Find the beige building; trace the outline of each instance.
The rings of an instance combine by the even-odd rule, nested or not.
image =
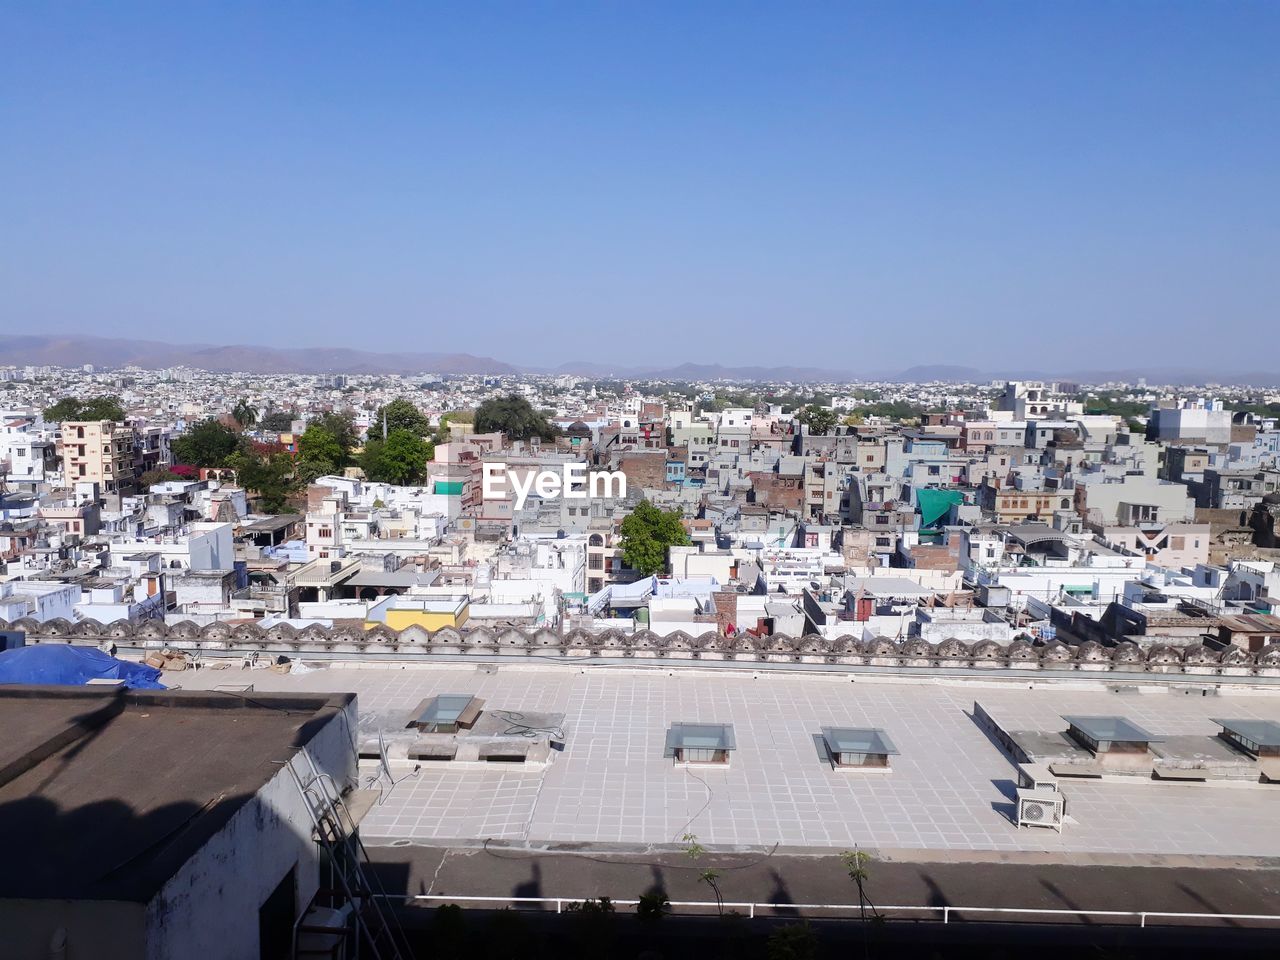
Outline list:
[[[103,492],[116,492],[132,488],[135,481],[133,466],[134,457],[132,428],[105,419],[104,421],[67,421],[61,424],[61,451],[65,483],[97,482]]]

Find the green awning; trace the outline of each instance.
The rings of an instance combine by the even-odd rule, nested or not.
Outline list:
[[[931,527],[948,515],[951,505],[963,503],[964,499],[962,492],[957,490],[943,490],[931,488],[925,488],[917,490],[917,500],[920,513],[922,527]]]

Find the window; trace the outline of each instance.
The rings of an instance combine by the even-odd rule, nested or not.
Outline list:
[[[589,569],[598,570],[603,568],[603,559],[600,555],[596,554],[589,557],[588,565]]]
[[[484,701],[467,694],[442,694],[424,701],[419,704],[406,728],[413,727],[424,733],[456,733],[460,730],[471,729],[480,715]]]
[[[678,763],[728,763],[729,752],[737,748],[732,725],[724,724],[699,724],[677,723],[669,727],[663,756],[674,759]]]

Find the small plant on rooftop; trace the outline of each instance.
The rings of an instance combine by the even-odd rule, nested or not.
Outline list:
[[[723,897],[719,885],[721,873],[714,869],[709,868],[701,871],[698,876],[698,881],[707,885],[712,891],[716,901],[718,913],[723,917],[724,913]],[[681,839],[686,844],[685,853],[690,859],[696,862],[706,853],[706,849],[698,841],[696,835],[687,832]]]
[[[860,913],[863,920],[867,920],[867,910],[870,909],[874,919],[880,919],[878,912],[868,896],[865,887],[869,879],[869,865],[872,859],[871,855],[859,850],[855,847],[853,851],[844,851],[839,855],[848,876],[855,885],[858,892]]]
[[[660,920],[670,911],[670,901],[664,890],[654,890],[640,895],[636,911],[638,919],[647,923],[655,922]]]

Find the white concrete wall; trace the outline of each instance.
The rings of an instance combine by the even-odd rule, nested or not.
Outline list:
[[[296,914],[306,908],[320,883],[320,848],[311,838],[312,825],[303,798],[289,772],[281,766],[275,776],[232,817],[231,821],[172,877],[148,906],[146,914],[147,960],[189,957],[204,960],[240,960],[259,956],[257,916],[259,907],[296,863],[297,893]],[[352,738],[356,725],[356,706],[353,700],[342,718],[333,718],[313,737],[307,748],[319,769],[334,776],[340,787],[356,777],[356,757]],[[310,769],[299,755],[294,761],[299,772]]]
[[[75,620],[75,605],[81,600],[82,590],[79,585],[30,581],[10,581],[0,584],[0,603],[4,598],[14,596],[29,597],[31,601],[30,607],[24,600],[14,604],[4,604],[11,614],[6,616],[9,621],[29,616],[42,623],[52,619],[61,618]]]

